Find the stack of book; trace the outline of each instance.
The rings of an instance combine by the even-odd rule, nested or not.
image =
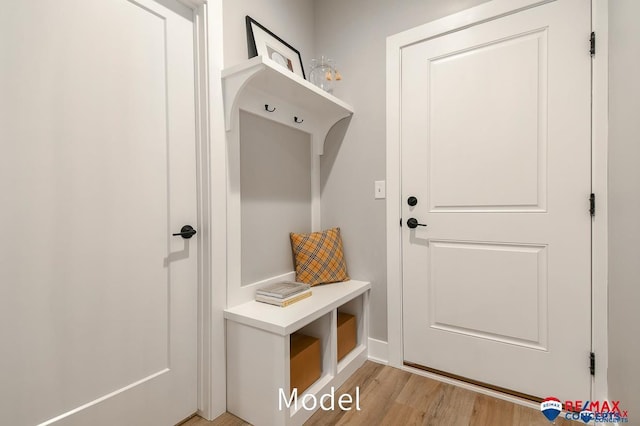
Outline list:
[[[283,307],[287,306],[311,296],[312,293],[309,285],[302,283],[288,281],[271,284],[261,288],[256,291],[255,300],[261,302]]]

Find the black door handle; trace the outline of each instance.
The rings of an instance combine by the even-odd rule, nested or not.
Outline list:
[[[417,219],[413,218],[409,218],[407,221],[407,226],[412,229],[414,229],[419,226],[423,226],[425,227],[428,225],[419,223]]]
[[[181,228],[181,232],[172,234],[174,236],[180,236],[185,239],[189,239],[194,236],[197,232],[193,227],[189,225],[186,225]]]

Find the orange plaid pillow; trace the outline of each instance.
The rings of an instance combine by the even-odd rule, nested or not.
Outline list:
[[[305,234],[290,233],[291,244],[295,260],[296,276],[296,281],[313,285],[345,281],[349,280],[343,252],[343,245],[339,228],[334,228],[324,231]]]

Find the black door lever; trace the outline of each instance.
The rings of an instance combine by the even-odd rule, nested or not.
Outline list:
[[[423,226],[425,227],[428,225],[419,223],[417,219],[413,218],[409,218],[407,221],[407,226],[412,229],[414,229],[419,226]]]
[[[194,236],[197,232],[193,227],[189,225],[186,225],[181,228],[181,232],[172,234],[174,236],[180,236],[185,239],[189,239]]]

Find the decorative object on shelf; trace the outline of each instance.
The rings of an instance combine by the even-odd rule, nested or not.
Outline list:
[[[248,52],[250,58],[260,55],[269,59],[305,79],[305,75],[300,52],[296,49],[262,25],[247,15],[246,18],[246,25]]]
[[[343,244],[339,228],[334,228],[319,232],[315,232],[307,234],[290,233],[291,244],[295,261],[296,281],[312,285],[340,282],[349,280],[343,249]]]
[[[256,294],[255,300],[259,302],[270,304],[276,306],[282,307],[286,307],[294,303],[298,302],[307,298],[312,295],[312,291],[308,288],[307,290],[293,295],[285,298],[273,297]]]
[[[342,80],[342,76],[340,72],[338,71],[336,66],[334,64],[334,73],[335,79],[336,81],[340,81]]]
[[[283,299],[295,295],[304,291],[309,290],[310,286],[308,284],[289,281],[284,281],[267,285],[256,290],[256,295],[260,295],[278,298]]]
[[[342,80],[342,76],[336,68],[333,60],[323,56],[319,59],[312,59],[312,64],[310,74],[310,80],[313,84],[329,93],[333,93],[334,81],[338,81]]]
[[[288,281],[284,281],[268,285],[256,290],[255,300],[261,302],[283,307],[285,307],[304,299],[310,297],[312,293],[308,284]]]

